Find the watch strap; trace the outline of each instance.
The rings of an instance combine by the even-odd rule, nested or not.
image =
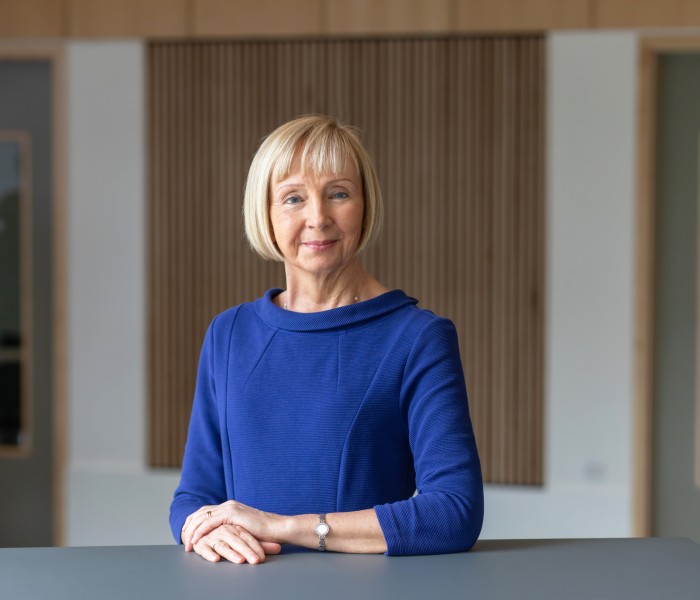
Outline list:
[[[323,514],[319,514],[319,522],[316,526],[315,530],[319,538],[319,551],[323,552],[326,551],[325,538],[329,531],[329,527],[325,519],[327,515]]]

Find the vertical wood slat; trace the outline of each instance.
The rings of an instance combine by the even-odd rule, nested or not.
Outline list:
[[[541,35],[505,38],[483,38],[194,42],[152,42],[149,51],[151,186],[151,434],[151,461],[154,466],[179,466],[183,451],[201,340],[211,317],[229,306],[257,298],[266,288],[285,285],[281,265],[260,261],[248,250],[241,224],[242,191],[250,160],[261,138],[279,124],[304,112],[331,113],[357,126],[376,164],[385,197],[387,224],[379,243],[361,257],[366,267],[388,287],[405,289],[426,307],[453,320],[459,334],[472,412],[486,482],[535,485],[542,483],[543,313],[544,224],[543,41]]]

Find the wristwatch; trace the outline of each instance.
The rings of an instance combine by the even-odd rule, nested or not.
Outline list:
[[[330,528],[328,524],[325,519],[326,515],[324,514],[319,514],[319,522],[315,528],[315,532],[319,538],[319,551],[326,551],[325,540],[326,536],[330,532]]]

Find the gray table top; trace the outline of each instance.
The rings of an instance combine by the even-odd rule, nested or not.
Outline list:
[[[509,598],[619,599],[700,598],[700,547],[688,539],[627,539],[480,541],[472,552],[448,555],[405,557],[321,553],[291,548],[257,566],[208,562],[178,546],[160,546],[0,549],[0,598],[59,599],[94,598],[105,600],[120,598],[200,598],[211,600],[218,598],[346,599],[367,598]]]

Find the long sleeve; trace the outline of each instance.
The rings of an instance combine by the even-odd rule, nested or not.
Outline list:
[[[226,494],[222,452],[222,441],[215,375],[215,330],[213,321],[206,334],[200,358],[194,401],[183,462],[181,479],[170,508],[170,525],[175,540],[181,544],[180,534],[187,516],[204,505],[220,503],[226,499]]]
[[[425,326],[416,339],[408,358],[402,386],[401,413],[408,431],[410,445],[413,456],[418,494],[412,498],[374,507],[388,546],[387,554],[393,555],[446,553],[469,550],[476,541],[482,527],[484,507],[481,469],[468,408],[466,389],[454,325],[447,319],[433,319]]]

